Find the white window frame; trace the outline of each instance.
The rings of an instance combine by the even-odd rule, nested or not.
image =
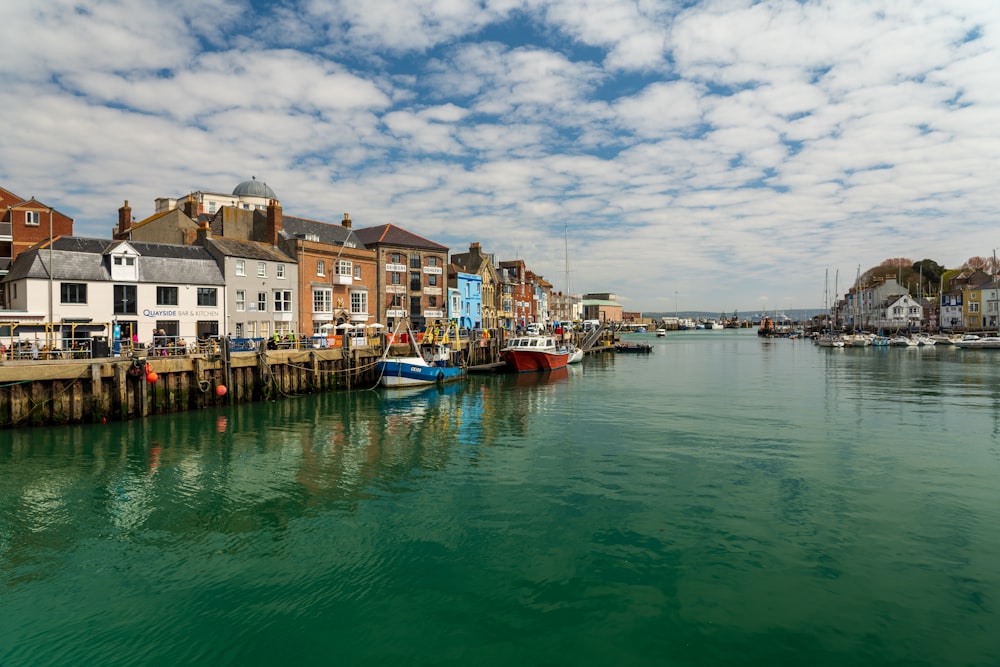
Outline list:
[[[325,260],[317,260],[316,267],[316,275],[322,277],[326,275],[325,270]]]
[[[266,262],[257,262],[257,278],[267,278],[267,267]]]
[[[246,290],[235,290],[235,307],[237,312],[246,312]]]
[[[36,227],[40,225],[40,212],[36,210],[29,210],[25,212],[25,225],[28,226],[36,226]]]
[[[352,290],[350,293],[350,312],[353,314],[368,314],[368,292],[364,290]]]
[[[246,276],[246,264],[245,260],[241,259],[237,259],[235,262],[235,275],[240,277]]]
[[[313,314],[332,314],[333,310],[333,292],[332,288],[327,288],[314,288],[312,294]]]
[[[276,265],[276,279],[285,279],[285,265],[280,263]]]
[[[273,290],[273,312],[278,313],[288,313],[292,312],[292,294],[291,290]]]

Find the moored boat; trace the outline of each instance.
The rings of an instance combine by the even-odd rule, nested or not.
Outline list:
[[[510,369],[517,372],[547,371],[565,367],[569,362],[571,351],[565,346],[560,344],[551,336],[519,336],[509,340],[507,344],[500,352],[501,357]]]
[[[397,357],[384,356],[376,365],[379,375],[379,383],[385,387],[415,387],[460,380],[466,378],[466,369],[453,364],[448,332],[436,338],[429,335],[418,345],[412,332],[408,334],[414,351],[413,355]]]
[[[582,349],[572,345],[569,345],[568,347],[570,354],[567,364],[573,364],[582,362],[584,355],[584,353]]]
[[[616,352],[635,353],[647,353],[652,352],[653,346],[646,343],[619,343],[615,345]]]

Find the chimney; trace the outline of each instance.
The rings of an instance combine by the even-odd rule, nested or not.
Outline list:
[[[183,208],[183,213],[193,220],[196,220],[198,216],[197,205],[193,196],[189,195],[185,201]]]
[[[207,240],[211,240],[212,236],[208,221],[205,221],[199,225],[196,236],[196,244],[198,245],[205,246]]]
[[[469,251],[471,255],[480,256],[481,254],[481,244],[478,242],[471,242],[470,245]]]
[[[343,219],[341,223],[342,227],[346,229],[352,229],[352,222],[349,213],[345,212]]]
[[[264,242],[269,243],[274,246],[279,246],[280,236],[283,227],[283,223],[282,208],[276,199],[269,200],[266,212],[266,226]]]
[[[131,226],[132,216],[132,210],[129,206],[128,200],[125,200],[123,206],[118,209],[118,222],[117,235],[121,238]]]

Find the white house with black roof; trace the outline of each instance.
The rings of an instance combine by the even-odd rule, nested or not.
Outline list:
[[[150,343],[155,330],[193,342],[198,337],[225,334],[225,280],[219,263],[206,247],[75,237],[58,237],[50,243],[46,241],[19,255],[3,281],[7,289],[7,317],[26,324],[36,323],[43,329],[50,322],[58,345],[70,336],[70,330],[78,336],[86,323],[110,323],[124,340],[136,334],[140,342]],[[28,328],[21,326],[19,335],[23,337]]]
[[[232,238],[211,238],[201,231],[199,240],[219,262],[227,285],[225,308],[225,334],[238,338],[265,338],[274,334],[286,335],[299,333],[298,268],[295,258],[279,248],[265,243]]]

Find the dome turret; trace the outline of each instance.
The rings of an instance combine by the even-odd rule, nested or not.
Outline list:
[[[262,197],[268,199],[278,199],[277,195],[267,184],[262,181],[256,181],[255,177],[252,177],[251,180],[245,181],[236,186],[232,193],[235,196],[241,196]]]

